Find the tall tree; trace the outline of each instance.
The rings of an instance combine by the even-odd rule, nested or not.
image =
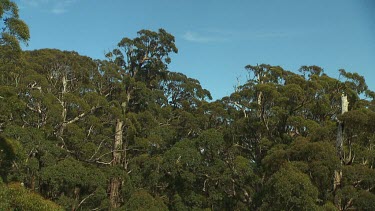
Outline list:
[[[146,102],[140,100],[137,96],[143,90],[149,89],[151,90],[158,89],[159,80],[163,77],[167,69],[167,64],[171,63],[170,53],[177,53],[177,49],[174,43],[174,37],[168,33],[163,28],[156,32],[145,30],[138,31],[138,37],[132,39],[128,38],[124,38],[118,43],[118,47],[106,55],[116,66],[115,68],[118,73],[118,80],[113,82],[118,84],[119,92],[115,93],[111,93],[107,96],[111,101],[115,101],[118,106],[119,113],[115,118],[115,134],[113,144],[113,159],[110,164],[113,166],[122,166],[126,171],[128,165],[127,150],[127,142],[123,140],[124,126],[124,121],[129,120],[129,113],[135,113],[140,112],[143,107],[147,106]],[[111,208],[115,208],[120,206],[120,198],[119,194],[121,186],[120,178],[115,177],[111,179],[110,190],[110,200]]]

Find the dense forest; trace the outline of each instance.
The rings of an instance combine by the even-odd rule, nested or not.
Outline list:
[[[28,27],[19,17],[17,5],[9,0],[0,0],[1,35],[0,40],[0,210],[375,210],[375,93],[367,88],[364,77],[341,69],[339,79],[329,77],[319,66],[302,66],[297,73],[267,64],[244,65],[248,75],[246,82],[235,87],[232,94],[214,102],[208,90],[204,89],[198,80],[168,69],[172,55],[178,52],[173,35],[162,29],[156,31],[140,30],[134,38],[125,37],[100,61],[74,52],[51,49],[23,51],[19,43],[27,43],[30,37]]]

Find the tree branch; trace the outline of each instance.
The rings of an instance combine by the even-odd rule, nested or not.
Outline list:
[[[64,123],[66,124],[66,125],[77,122],[77,121],[86,116],[89,114],[93,113],[96,109],[100,108],[102,106],[95,106],[91,108],[89,112],[86,112],[82,113],[71,120]]]
[[[94,195],[95,192],[92,193],[86,197],[82,200],[81,201],[78,205],[76,209],[77,211],[78,209],[82,204],[82,203],[90,197]]]
[[[102,144],[105,140],[104,138],[100,143],[94,154],[91,156],[89,160],[92,160],[93,158],[98,152]]]

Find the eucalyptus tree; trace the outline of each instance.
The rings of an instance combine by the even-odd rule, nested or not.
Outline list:
[[[199,81],[182,74],[168,70],[172,54],[177,52],[174,37],[161,28],[157,31],[140,30],[135,38],[123,38],[115,49],[106,55],[106,60],[94,60],[74,52],[47,49],[22,52],[18,42],[27,42],[29,34],[26,24],[19,19],[17,6],[9,0],[0,0],[1,35],[0,42],[0,195],[0,209],[60,209],[60,207],[30,193],[26,189],[10,181],[22,181],[26,187],[70,210],[105,209],[198,210],[202,209],[225,210],[274,210],[281,209],[302,210],[331,209],[348,210],[352,209],[372,210],[375,205],[374,136],[375,109],[374,92],[368,89],[364,78],[356,73],[350,73],[340,69],[340,79],[331,78],[319,66],[302,66],[296,74],[280,67],[265,64],[245,66],[249,74],[249,79],[229,96],[214,102],[206,102],[212,99],[209,91],[203,88]],[[341,99],[348,99],[347,109],[343,113]]]
[[[15,53],[20,53],[21,50],[19,45],[19,41],[26,43],[30,37],[29,30],[27,25],[24,21],[19,18],[19,13],[18,6],[13,1],[7,0],[0,0],[0,21],[1,19],[0,26],[1,30],[0,39],[1,55],[0,59],[6,59]],[[6,55],[7,52],[10,55]]]
[[[167,72],[166,78],[162,82],[162,87],[169,104],[175,109],[179,108],[183,108],[185,110],[189,110],[189,107],[196,108],[200,105],[201,102],[207,99],[212,100],[211,93],[207,90],[202,88],[199,81],[195,79],[189,78],[185,75],[181,73],[175,72]]]
[[[18,113],[14,113],[14,119],[18,120],[7,124],[4,130],[4,134],[22,143],[26,156],[24,166],[26,170],[23,176],[25,185],[32,190],[37,190],[44,196],[54,200],[59,200],[59,203],[70,209],[77,209],[85,202],[89,201],[87,197],[94,198],[100,195],[101,190],[105,190],[105,177],[98,171],[96,179],[87,178],[87,172],[93,171],[90,167],[83,164],[94,152],[89,150],[99,137],[94,133],[93,123],[94,113],[106,105],[105,99],[100,96],[96,91],[92,81],[96,81],[98,76],[96,63],[87,57],[81,56],[74,52],[65,52],[57,50],[43,49],[28,52],[24,52],[25,66],[29,73],[23,76],[17,91],[17,99],[22,102]],[[76,166],[76,168],[66,168],[67,165]],[[102,182],[87,183],[96,180]],[[67,159],[71,156],[75,159]]]
[[[285,163],[291,163],[297,167],[301,173],[309,175],[313,185],[318,188],[319,192],[318,196],[321,201],[320,205],[335,201],[338,209],[349,209],[355,207],[356,200],[360,201],[361,206],[369,206],[368,200],[372,197],[372,185],[365,194],[367,199],[361,199],[349,195],[359,191],[359,185],[354,182],[351,186],[344,188],[340,181],[333,189],[334,172],[343,170],[341,176],[343,181],[347,181],[346,176],[351,175],[344,169],[354,169],[345,167],[354,165],[356,153],[365,151],[366,144],[359,147],[358,143],[359,131],[353,134],[354,124],[361,125],[362,131],[361,139],[367,143],[367,151],[372,152],[371,144],[372,136],[365,132],[368,119],[372,117],[370,107],[371,103],[359,97],[365,94],[370,97],[372,93],[367,88],[364,78],[355,73],[349,73],[344,70],[339,70],[343,78],[335,79],[330,77],[324,73],[323,69],[317,66],[302,66],[299,74],[284,70],[281,68],[263,64],[255,66],[247,65],[246,69],[250,71],[249,79],[244,85],[237,87],[234,93],[222,100],[232,113],[233,122],[230,126],[227,134],[242,155],[248,157],[254,164],[254,171],[263,180],[254,187],[260,194],[266,188],[269,180],[276,174]],[[340,149],[335,150],[337,133],[337,126],[340,122],[343,126],[342,152],[339,154]],[[341,95],[348,96],[349,106],[349,113],[341,115]],[[266,195],[256,194],[254,198],[254,208],[261,206],[258,200]],[[369,158],[363,158],[368,164]],[[365,116],[359,110],[366,112]],[[352,125],[349,121],[357,122]],[[308,142],[317,142],[312,145]],[[303,150],[302,154],[296,153]],[[355,115],[358,119],[352,119]],[[368,173],[372,171],[370,166]]]
[[[24,71],[19,67],[22,62],[21,55],[21,49],[19,43],[19,41],[26,43],[29,40],[30,36],[28,27],[25,22],[20,19],[18,7],[13,1],[7,0],[1,0],[0,3],[0,70],[0,99],[2,104],[7,101],[13,102],[16,106],[18,102],[16,95],[17,91],[16,88],[22,75],[24,74]],[[1,113],[0,116],[0,133],[4,125],[11,115],[15,110],[10,107],[8,103],[0,106]]]
[[[129,140],[123,140],[129,138],[130,129],[124,131],[125,127],[132,127],[133,123],[131,122],[132,116],[137,113],[144,111],[148,104],[152,102],[150,98],[152,96],[151,91],[159,89],[159,82],[165,75],[167,69],[167,65],[171,62],[170,54],[178,51],[174,43],[174,37],[163,29],[159,29],[158,32],[143,30],[139,31],[137,37],[133,39],[128,38],[124,38],[118,43],[118,47],[106,55],[108,59],[117,66],[110,65],[115,68],[114,72],[117,76],[117,80],[111,81],[118,89],[108,93],[107,99],[112,102],[117,111],[115,118],[115,133],[112,152],[113,158],[111,162],[111,166],[120,166],[126,171],[128,167],[127,146]],[[119,194],[121,186],[121,182],[120,178],[112,177],[110,184],[110,203],[112,208],[119,207],[121,203]],[[126,131],[127,135],[123,136]]]
[[[27,52],[25,58],[30,63],[29,68],[33,70],[24,80],[24,91],[21,95],[27,103],[27,107],[30,111],[38,114],[40,119],[37,121],[26,121],[25,124],[39,128],[44,126],[48,127],[52,127],[50,132],[60,141],[59,145],[69,151],[69,145],[65,140],[65,131],[68,126],[82,120],[87,115],[91,114],[102,106],[102,102],[100,96],[96,94],[94,87],[90,80],[95,80],[93,71],[97,70],[96,64],[90,58],[78,55],[76,52],[64,52],[57,50],[46,49]]]
[[[336,207],[341,210],[357,209],[366,210],[371,210],[374,205],[373,201],[375,197],[375,182],[372,178],[375,172],[373,168],[374,160],[374,130],[373,123],[375,119],[374,113],[370,106],[374,99],[372,93],[367,86],[364,78],[356,73],[350,73],[340,69],[340,74],[344,77],[343,88],[347,101],[346,106],[343,101],[343,112],[338,117],[339,126],[337,143],[338,147],[337,151],[342,167],[338,170],[339,174],[335,176],[335,188],[334,190]],[[360,95],[366,96],[368,100],[361,99]]]

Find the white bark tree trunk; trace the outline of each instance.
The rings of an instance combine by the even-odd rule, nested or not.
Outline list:
[[[344,153],[343,149],[344,137],[344,126],[343,124],[340,120],[338,123],[338,130],[337,134],[336,145],[337,153],[340,159],[341,165],[344,163]],[[342,175],[342,171],[340,170],[335,170],[334,175],[334,183],[333,188],[335,192],[337,189],[341,184]],[[341,110],[342,110],[341,114],[348,112],[348,107],[349,103],[347,97],[347,95],[342,94],[341,99]],[[342,210],[341,201],[340,197],[335,200],[336,207],[340,210]]]
[[[116,120],[115,135],[113,147],[113,155],[112,166],[114,166],[121,165],[122,159],[123,149],[122,151],[123,145],[123,121],[119,119]],[[110,183],[110,203],[111,209],[118,208],[120,205],[120,194],[119,196],[121,185],[121,179],[117,177],[112,177]]]

